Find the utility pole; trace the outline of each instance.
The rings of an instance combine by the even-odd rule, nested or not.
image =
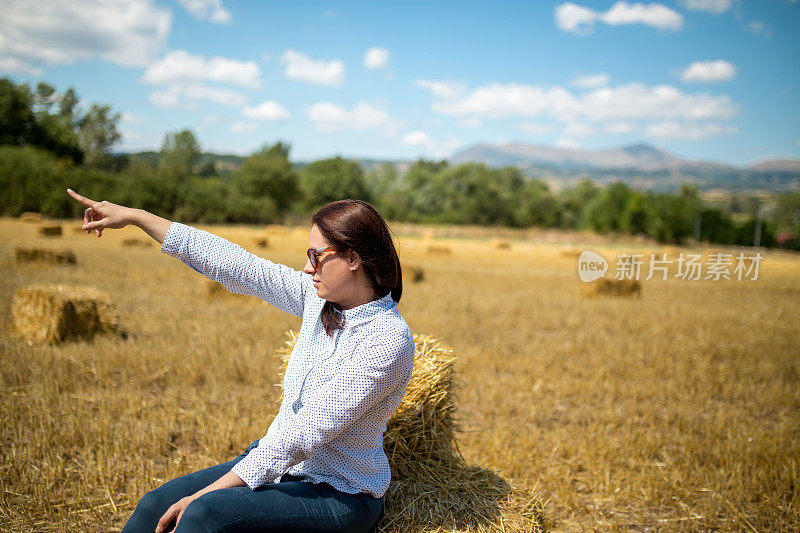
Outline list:
[[[754,243],[754,247],[758,248],[760,245],[762,220],[761,209],[759,208],[757,212],[757,216],[755,228]]]
[[[694,231],[694,239],[695,243],[699,243],[701,234],[701,216],[699,213],[695,216]]]

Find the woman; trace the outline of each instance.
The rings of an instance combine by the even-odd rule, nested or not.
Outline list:
[[[400,403],[412,373],[414,354],[414,339],[397,307],[402,291],[401,267],[386,222],[370,204],[356,200],[342,200],[325,205],[312,218],[307,261],[302,272],[259,257],[216,235],[142,211],[106,202],[95,202],[67,189],[68,194],[86,207],[83,229],[100,237],[105,229],[137,225],[162,245],[161,252],[174,256],[202,274],[225,285],[231,292],[258,296],[278,308],[302,318],[301,328],[284,376],[284,395],[280,409],[264,437],[254,442],[234,460],[172,480],[143,496],[123,532],[162,532],[175,525],[175,531],[370,531],[383,512],[383,497],[390,480],[389,464],[381,444],[387,421]]]

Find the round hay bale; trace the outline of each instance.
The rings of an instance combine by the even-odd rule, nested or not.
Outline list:
[[[206,293],[209,300],[227,302],[236,302],[240,303],[245,302],[251,302],[258,301],[257,298],[230,292],[223,284],[204,277],[204,281]]]
[[[425,275],[424,270],[420,267],[416,265],[407,265],[406,270],[410,276],[411,282],[418,283],[424,281]]]
[[[269,242],[267,238],[259,238],[255,239],[255,244],[260,248],[266,248],[269,246]]]
[[[20,214],[19,218],[22,222],[26,222],[37,223],[42,221],[43,217],[41,213],[35,212],[24,212]]]
[[[136,238],[125,238],[121,243],[123,247],[151,247],[154,241]]]
[[[601,278],[588,283],[582,283],[581,288],[581,292],[584,296],[591,297],[605,295],[627,297],[634,299],[641,297],[641,283],[637,280],[632,280],[624,279],[620,280],[614,279]]]
[[[510,241],[503,239],[496,239],[492,241],[492,246],[497,249],[510,249],[512,245]]]
[[[29,342],[53,344],[71,340],[88,340],[99,334],[116,332],[119,327],[117,310],[105,294],[91,287],[78,287],[62,285],[32,286],[19,289],[13,297],[12,312],[15,330]]]
[[[432,529],[460,530],[466,528],[485,529],[491,527],[516,531],[542,531],[545,523],[541,499],[535,490],[513,486],[492,470],[467,465],[459,450],[455,436],[457,429],[454,419],[455,395],[453,380],[455,357],[452,350],[431,336],[418,334],[414,336],[415,346],[414,370],[401,403],[387,423],[383,446],[390,463],[391,483],[385,497],[385,511],[376,531],[385,532],[426,531]],[[279,373],[284,374],[297,338],[297,332],[289,331],[285,343],[275,352],[281,361]]]
[[[77,262],[75,254],[69,250],[60,251],[35,248],[15,248],[15,260],[16,264],[35,263],[55,264],[64,265],[75,265]]]
[[[63,232],[61,225],[45,225],[39,226],[38,231],[39,235],[51,237],[60,236],[64,233]]]
[[[446,256],[451,255],[452,251],[448,246],[442,245],[432,245],[427,247],[427,252],[429,255],[440,256]]]
[[[582,251],[577,249],[565,249],[560,252],[560,256],[566,258],[576,260],[580,257]]]

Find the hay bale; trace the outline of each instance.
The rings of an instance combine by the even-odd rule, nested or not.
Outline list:
[[[427,247],[427,252],[429,255],[442,256],[446,256],[451,255],[452,251],[448,246],[440,245],[431,245]]]
[[[206,293],[209,300],[217,301],[238,302],[240,303],[245,302],[258,301],[258,298],[243,295],[230,292],[225,286],[218,282],[207,278],[203,278],[205,286]]]
[[[385,512],[377,530],[382,532],[419,531],[440,528],[451,530],[467,528],[524,531],[542,531],[544,527],[543,506],[537,493],[530,489],[513,486],[492,470],[467,465],[459,450],[455,436],[458,430],[454,420],[455,396],[453,381],[455,357],[451,349],[442,345],[434,337],[417,334],[414,338],[416,348],[413,374],[399,407],[389,420],[384,435],[384,449],[389,460],[392,480],[385,497]],[[286,343],[275,353],[281,360],[280,374],[284,373],[297,337],[295,331],[288,331]]]
[[[54,344],[70,340],[88,340],[99,334],[116,332],[119,327],[117,310],[105,294],[91,287],[77,287],[61,285],[32,286],[19,289],[14,296],[11,306],[15,330],[30,342]]]
[[[72,265],[77,263],[75,254],[71,250],[59,251],[34,248],[15,248],[15,261],[17,264],[32,263],[38,263]]]
[[[255,241],[256,246],[260,248],[266,248],[269,246],[269,242],[267,238],[257,238]]]
[[[410,276],[412,282],[418,283],[424,280],[425,275],[424,271],[421,267],[414,265],[407,265],[406,270]]]
[[[61,225],[43,225],[38,227],[38,231],[39,235],[51,237],[56,236],[62,236],[63,232]]]
[[[121,243],[123,247],[151,247],[154,241],[136,238],[125,238]]]
[[[502,239],[496,239],[492,241],[492,246],[497,249],[509,249],[511,248],[511,244],[508,240]]]
[[[632,280],[624,279],[620,280],[614,279],[601,278],[588,283],[582,283],[581,291],[584,296],[590,297],[606,295],[627,297],[635,299],[641,297],[641,283],[637,280]]]
[[[30,222],[35,223],[42,222],[43,218],[42,214],[35,212],[24,212],[20,214],[19,219],[23,222]]]

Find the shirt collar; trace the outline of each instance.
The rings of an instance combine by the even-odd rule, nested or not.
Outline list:
[[[369,302],[340,312],[344,314],[345,318],[345,328],[356,324],[370,319],[380,314],[397,307],[397,303],[392,298],[390,291],[386,296],[373,300]]]

